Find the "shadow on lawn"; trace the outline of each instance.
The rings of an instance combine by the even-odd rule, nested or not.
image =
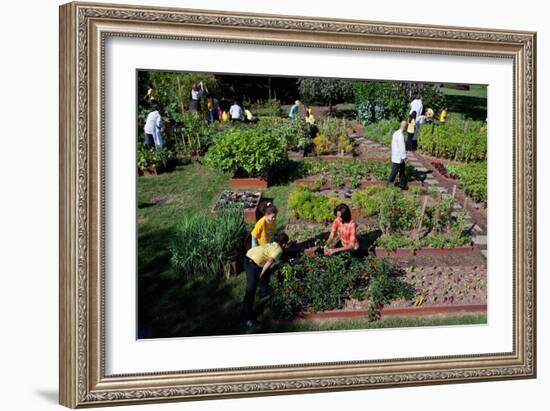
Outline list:
[[[171,267],[169,246],[173,233],[169,230],[160,230],[141,236],[138,241],[140,252],[138,256],[138,338],[161,338],[214,335],[237,334],[241,332],[240,312],[245,282],[244,276],[234,277],[228,280],[217,278],[209,280],[203,278],[195,279],[183,279]]]
[[[473,120],[481,121],[485,121],[487,117],[487,98],[469,96],[451,95],[447,95],[446,100],[450,113],[455,112],[462,113]]]

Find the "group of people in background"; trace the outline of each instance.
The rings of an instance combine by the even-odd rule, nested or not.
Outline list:
[[[426,124],[430,124],[434,122],[434,113],[433,109],[424,107],[423,102],[423,97],[419,95],[410,103],[410,110],[407,123],[407,128],[406,151],[416,151],[418,146],[418,139],[420,135],[421,127]],[[439,116],[438,125],[444,125],[447,119],[448,111],[448,107],[444,106]]]
[[[143,99],[148,102],[151,109],[146,119],[144,128],[145,136],[145,147],[161,149],[164,144],[164,137],[165,125],[163,121],[164,110],[158,100],[154,89],[149,87],[147,93]],[[210,96],[207,100],[207,118],[208,122],[213,123],[216,121],[229,122],[255,122],[256,118],[248,108],[243,108],[237,100],[232,101],[230,107],[225,99],[219,100]],[[193,85],[191,89],[190,102],[190,111],[195,113],[200,116],[202,112],[202,106],[201,102],[204,95],[209,93],[208,89],[202,81]],[[221,107],[225,105],[225,110]]]
[[[263,216],[256,223],[251,233],[251,248],[247,251],[244,261],[244,269],[247,276],[247,283],[242,308],[242,317],[246,328],[254,327],[253,316],[253,307],[257,288],[259,288],[259,297],[264,299],[269,293],[269,281],[274,268],[281,262],[284,252],[289,242],[289,236],[283,232],[278,233],[276,222],[278,211],[274,203],[268,202],[262,205]],[[324,255],[329,256],[346,252],[357,255],[359,248],[359,243],[356,232],[356,224],[353,220],[349,206],[342,203],[334,208],[334,219],[330,234],[327,240],[327,246],[323,250]]]
[[[404,190],[408,190],[408,183],[406,173],[406,167],[407,151],[416,151],[421,128],[424,124],[429,124],[434,122],[434,111],[430,108],[426,109],[423,105],[423,96],[419,96],[411,102],[409,115],[407,121],[401,121],[399,129],[393,133],[391,145],[391,158],[392,168],[388,180],[388,184],[394,184]],[[439,121],[435,124],[442,125],[446,124],[448,113],[448,107],[444,106],[439,116]],[[395,180],[399,174],[399,181]]]

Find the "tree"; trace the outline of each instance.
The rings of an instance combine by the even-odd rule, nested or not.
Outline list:
[[[332,106],[337,103],[342,102],[353,101],[354,95],[354,81],[348,80],[313,78],[303,78],[298,80],[300,98],[307,104],[320,104],[329,106],[329,111],[332,111]]]
[[[164,108],[168,117],[173,116],[177,113],[183,114],[190,108],[191,90],[194,84],[197,84],[202,81],[211,94],[217,94],[219,90],[218,82],[214,76],[209,74],[196,73],[168,72],[153,71],[147,72],[149,85],[155,90],[156,97],[159,102]]]

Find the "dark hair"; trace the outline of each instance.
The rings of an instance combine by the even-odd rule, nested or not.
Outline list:
[[[409,121],[414,118],[415,120],[417,116],[417,115],[416,111],[412,111],[409,115]]]
[[[287,234],[283,232],[281,232],[276,235],[276,242],[280,245],[284,245],[288,243],[289,242],[289,238]]]
[[[337,216],[337,213],[340,212],[340,215],[345,224],[352,220],[351,211],[347,204],[342,203],[342,204],[337,205],[334,210],[334,215]]]
[[[271,202],[266,202],[261,204],[260,209],[262,215],[271,214],[276,214],[279,212],[278,211],[275,205]]]

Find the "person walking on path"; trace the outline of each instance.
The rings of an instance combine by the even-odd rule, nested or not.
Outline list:
[[[164,124],[162,118],[162,107],[158,106],[153,107],[153,111],[148,114],[144,128],[145,136],[145,147],[150,148],[156,147],[158,149],[162,148],[163,144],[163,138],[162,133],[164,129]]]
[[[253,309],[256,291],[259,285],[260,292],[259,297],[263,298],[267,296],[269,292],[269,280],[274,267],[280,262],[283,255],[283,250],[286,246],[289,240],[288,236],[284,233],[279,233],[275,241],[267,244],[252,248],[248,251],[244,260],[244,267],[247,278],[246,290],[242,306],[242,316],[246,327],[250,328],[254,327],[253,316]]]
[[[413,111],[417,113],[417,115],[419,115],[423,114],[423,97],[419,94],[416,99],[413,100],[410,104],[410,108],[409,114],[412,114]]]
[[[407,121],[402,121],[398,130],[393,133],[391,147],[391,156],[392,168],[387,185],[394,182],[398,173],[399,173],[399,187],[403,190],[408,190],[407,179],[405,172],[405,161],[407,157],[405,145],[405,132],[408,126]]]

